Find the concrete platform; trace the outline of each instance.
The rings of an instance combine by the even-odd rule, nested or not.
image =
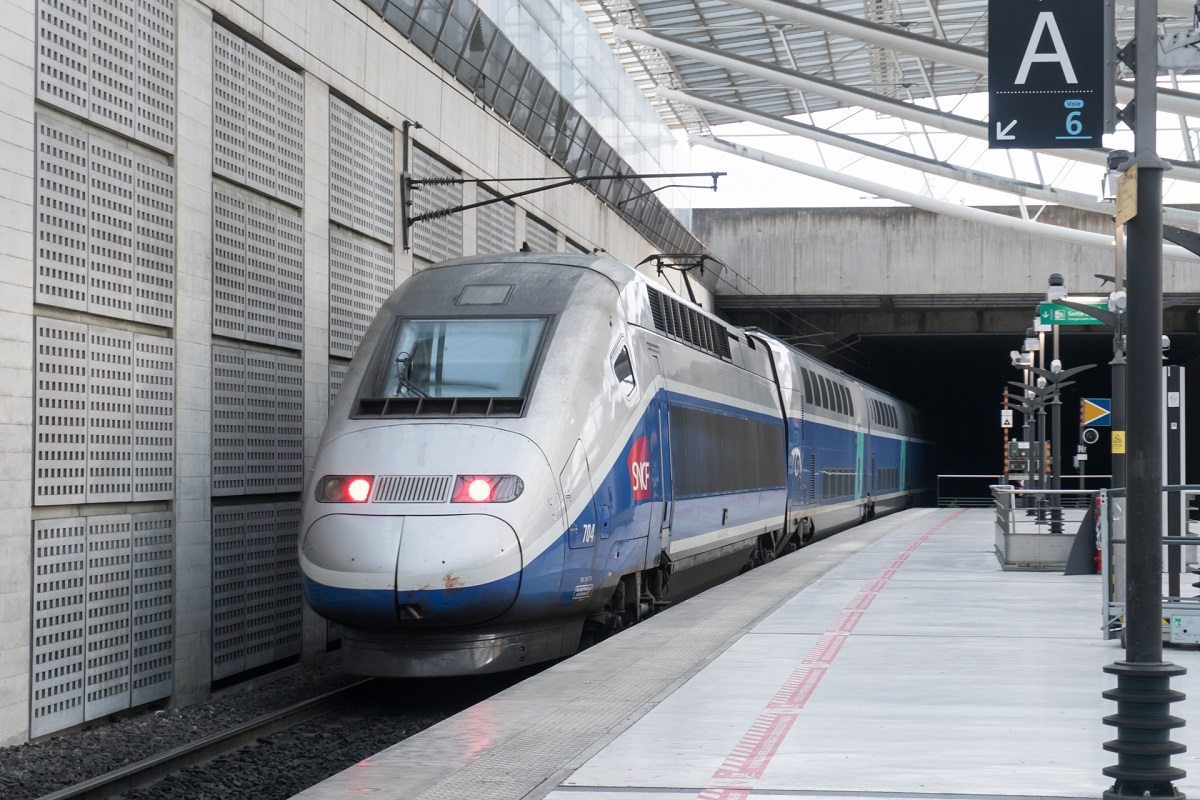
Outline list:
[[[549,798],[553,800],[616,800],[895,797],[1098,797],[1111,783],[1100,772],[1117,759],[1100,746],[1116,734],[1100,720],[1116,708],[1100,694],[1116,682],[1100,668],[1124,656],[1117,644],[1102,640],[1099,577],[1003,571],[993,556],[992,511],[918,509],[883,518],[822,541],[695,598],[363,762],[299,796],[307,800],[368,794],[380,798]],[[1176,788],[1195,798],[1200,789],[1200,651],[1170,648],[1165,658],[1190,670],[1172,684],[1190,697],[1172,710],[1190,723],[1173,737],[1190,748],[1172,762],[1190,773]]]

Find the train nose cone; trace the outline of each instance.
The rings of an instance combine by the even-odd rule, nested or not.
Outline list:
[[[513,529],[501,519],[483,514],[439,516],[376,516],[336,514],[319,518],[307,531],[300,551],[309,581],[306,587],[310,603],[322,615],[349,624],[375,627],[469,625],[492,619],[507,610],[515,600],[520,587],[522,562],[519,542]]]
[[[456,515],[444,517],[409,517],[405,519],[396,566],[396,600],[401,620],[446,625],[464,625],[482,622],[497,616],[513,605],[520,587],[522,560],[518,538],[510,526],[498,518],[485,515]]]

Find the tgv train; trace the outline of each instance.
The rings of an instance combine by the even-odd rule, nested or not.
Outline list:
[[[568,655],[579,647],[581,636],[620,627],[837,528],[903,507],[926,487],[927,444],[918,436],[912,408],[760,332],[735,328],[663,290],[635,271],[603,256],[523,253],[452,260],[419,271],[392,294],[366,332],[330,415],[304,495],[299,549],[306,599],[319,614],[342,625],[346,668],[373,675],[434,676],[500,671]]]

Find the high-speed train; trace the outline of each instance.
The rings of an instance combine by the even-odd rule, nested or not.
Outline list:
[[[345,668],[367,675],[440,676],[500,671],[572,654],[584,635],[616,629],[828,532],[909,504],[926,486],[927,449],[911,407],[760,332],[733,327],[663,289],[633,269],[601,256],[519,253],[449,260],[414,274],[388,299],[366,332],[330,414],[304,494],[299,549],[306,601],[321,615],[342,625]]]

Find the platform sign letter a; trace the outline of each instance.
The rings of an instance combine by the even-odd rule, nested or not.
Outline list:
[[[1026,84],[1031,66],[1035,62],[1056,62],[1060,64],[1064,79],[1069,84],[1077,84],[1078,80],[1053,12],[1044,10],[1038,14],[1014,83],[1018,85]],[[1053,48],[1053,52],[1043,53],[1038,50],[1045,34],[1049,35]]]
[[[988,45],[989,148],[1049,149],[1098,147],[1104,131],[1106,110],[1112,107],[1110,67],[1106,68],[1105,53],[1112,46],[1105,34],[1105,21],[1111,14],[1111,8],[1105,9],[1104,0],[988,0]]]

